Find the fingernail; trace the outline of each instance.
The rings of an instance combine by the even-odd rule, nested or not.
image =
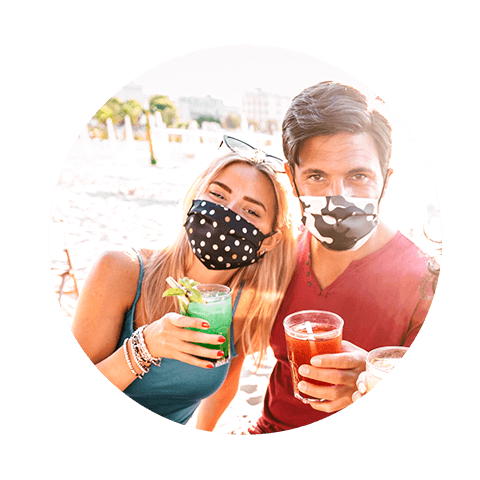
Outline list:
[[[218,342],[223,343],[226,341],[226,338],[222,336],[219,336],[218,338]]]
[[[320,358],[316,357],[313,357],[311,360],[311,364],[314,366],[320,366],[322,362]]]
[[[217,357],[221,357],[224,356],[224,352],[222,351],[218,351],[217,353]]]
[[[206,368],[213,369],[214,367],[214,365],[212,364],[207,364]]]
[[[298,387],[300,391],[306,392],[307,388],[306,382],[301,381],[301,382],[298,383]]]
[[[365,384],[364,384],[360,382],[358,386],[358,391],[363,394],[365,393],[367,389],[366,388]]]
[[[209,323],[205,322],[202,322],[202,327],[204,328],[208,328],[210,327]]]
[[[299,373],[304,376],[305,376],[309,375],[310,371],[309,367],[305,365],[301,365],[299,369]]]

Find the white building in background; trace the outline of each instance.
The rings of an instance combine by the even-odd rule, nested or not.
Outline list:
[[[252,91],[246,91],[242,99],[242,110],[248,121],[255,124],[258,129],[263,132],[272,133],[277,130],[280,130],[284,116],[291,102],[291,98],[286,96],[265,92],[260,88],[256,88]]]
[[[227,110],[222,99],[213,98],[209,95],[202,97],[197,97],[193,96],[187,97],[179,97],[174,102],[177,108],[180,121],[187,122],[191,120],[195,120],[202,116],[209,116],[220,120],[227,114]]]
[[[126,85],[112,97],[117,97],[120,101],[125,102],[132,99],[136,100],[143,106],[148,103],[150,96],[144,94],[142,86],[131,82]]]

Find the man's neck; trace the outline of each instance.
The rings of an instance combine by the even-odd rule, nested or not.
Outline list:
[[[337,251],[330,250],[324,247],[312,234],[310,248],[313,272],[322,290],[332,284],[348,267],[352,261],[361,259],[385,246],[396,234],[396,230],[392,229],[380,222],[371,238],[361,247],[357,250]]]

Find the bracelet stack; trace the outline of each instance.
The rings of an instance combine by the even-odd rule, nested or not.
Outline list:
[[[141,378],[149,371],[151,364],[158,366],[161,364],[161,357],[153,357],[148,350],[145,343],[143,332],[147,325],[144,325],[136,330],[131,336],[130,339],[131,347],[133,355],[133,359],[135,363],[141,371],[143,373],[138,374],[133,367],[127,348],[127,343],[129,339],[125,339],[123,346],[124,354],[128,365],[130,369],[135,376]]]

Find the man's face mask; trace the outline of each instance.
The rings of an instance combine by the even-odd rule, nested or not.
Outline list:
[[[299,196],[302,205],[303,213],[302,221],[306,227],[326,248],[337,251],[356,250],[365,244],[372,235],[378,223],[378,209],[379,199],[374,199],[355,197],[331,196]]]

